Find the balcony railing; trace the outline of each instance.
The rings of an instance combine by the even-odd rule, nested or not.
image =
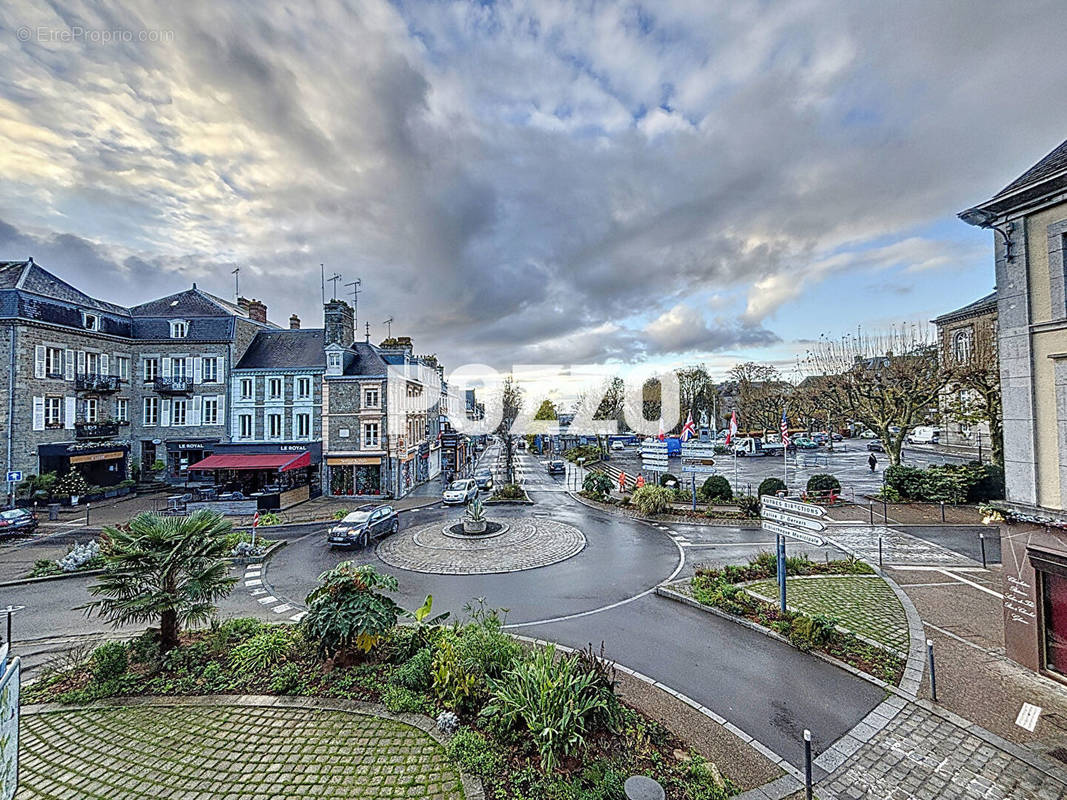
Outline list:
[[[185,378],[169,377],[157,377],[154,381],[154,387],[155,391],[165,394],[190,394],[193,389],[194,383],[191,379]]]
[[[108,438],[116,437],[119,432],[119,423],[115,422],[76,422],[74,427],[76,439],[85,439]]]
[[[111,393],[119,391],[121,384],[120,377],[113,375],[89,374],[77,374],[75,377],[75,387],[76,391],[84,391],[98,393]]]

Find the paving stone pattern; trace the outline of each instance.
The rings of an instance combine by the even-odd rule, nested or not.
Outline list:
[[[879,563],[879,538],[882,538],[882,560],[885,565],[975,566],[977,562],[938,545],[885,526],[849,525],[835,525],[827,536],[849,552],[874,565]]]
[[[1008,800],[1058,800],[1067,795],[1067,784],[996,747],[952,722],[913,704],[908,705],[887,725],[817,787],[842,800]]]
[[[464,800],[460,779],[435,741],[421,731],[397,721],[336,711],[223,706],[219,707],[129,707],[52,712],[24,716],[21,728],[20,788],[15,800],[191,800],[195,798],[225,798],[229,800],[268,800],[272,798],[411,798],[415,800]]]
[[[500,535],[487,538],[461,539],[446,535],[440,522],[402,531],[380,543],[376,551],[377,556],[386,563],[399,568],[426,573],[468,575],[519,571],[550,565],[574,556],[582,550],[586,543],[584,535],[575,527],[553,520],[537,517],[521,517],[509,520],[510,528]]]
[[[792,577],[787,579],[787,603],[791,607],[808,614],[825,614],[837,618],[842,627],[906,654],[909,647],[909,628],[904,608],[890,586],[878,576],[815,576],[811,577]],[[778,590],[776,581],[762,581],[745,586],[762,597],[777,598]]]

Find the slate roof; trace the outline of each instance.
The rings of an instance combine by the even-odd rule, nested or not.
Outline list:
[[[995,196],[994,200],[1021,189],[1031,184],[1037,183],[1061,172],[1067,170],[1067,139],[1011,183]]]
[[[134,317],[156,317],[181,319],[195,317],[227,317],[235,315],[246,316],[238,307],[199,289],[194,284],[193,288],[131,307],[130,312]]]
[[[345,352],[343,376],[385,376],[387,372],[387,365],[378,348],[368,342],[355,342]]]
[[[933,320],[933,324],[941,324],[996,310],[997,306],[997,293],[995,289],[994,291],[983,297],[973,302],[955,310],[942,315]]]
[[[15,289],[101,311],[125,315],[129,315],[129,310],[122,306],[98,300],[82,292],[41,267],[30,259],[26,261],[0,261],[0,288]]]
[[[324,347],[325,337],[323,329],[299,329],[293,330],[259,331],[243,356],[234,369],[326,369]]]

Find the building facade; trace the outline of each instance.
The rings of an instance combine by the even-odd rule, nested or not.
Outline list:
[[[228,434],[227,372],[259,330],[268,328],[265,307],[256,300],[233,305],[195,288],[128,309],[90,297],[30,260],[0,263],[0,358],[0,395],[6,400],[0,413],[0,429],[6,433],[6,468],[27,474],[65,473],[76,467],[92,485],[112,486],[132,476],[136,461],[148,468],[161,461],[168,479],[182,480],[185,466]]]
[[[932,320],[937,327],[942,358],[949,369],[964,367],[973,361],[988,362],[992,369],[997,370],[997,296],[995,291],[974,302]],[[941,401],[941,435],[939,444],[946,449],[986,460],[991,453],[991,433],[988,421],[974,421],[967,416],[966,409],[975,403],[969,391],[951,384]]]
[[[1005,644],[1008,655],[1020,663],[1062,680],[1067,680],[1067,410],[1067,280],[1065,254],[1067,243],[1067,140],[993,198],[960,214],[964,222],[994,230],[997,297],[997,335],[1003,405],[1006,508],[1022,525],[1002,526],[1004,577]]]

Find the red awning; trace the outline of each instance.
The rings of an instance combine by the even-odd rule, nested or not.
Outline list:
[[[279,472],[310,466],[311,457],[309,450],[299,453],[286,453],[264,454],[260,453],[236,454],[215,454],[189,466],[188,470],[275,470]]]

